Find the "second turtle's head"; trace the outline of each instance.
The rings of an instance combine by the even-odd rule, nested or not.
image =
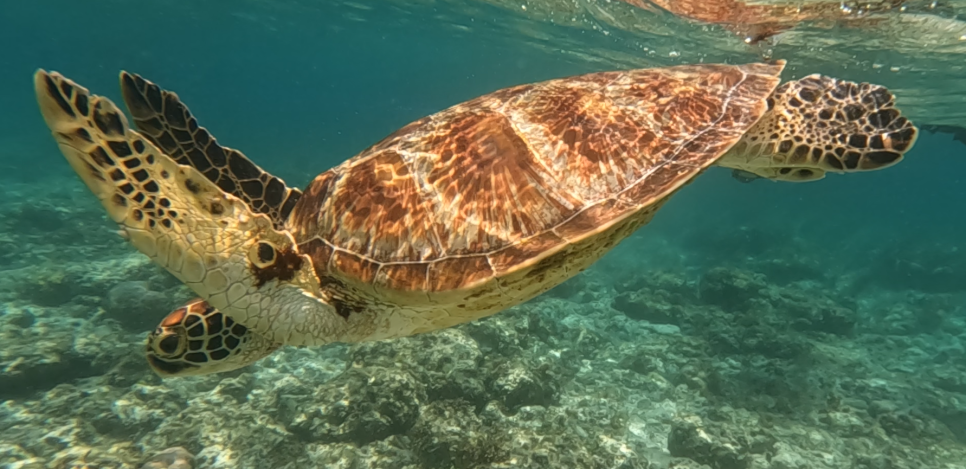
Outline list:
[[[199,299],[189,302],[170,313],[148,337],[146,345],[146,358],[152,369],[161,377],[184,377],[231,371],[248,365],[268,355],[278,348],[278,344],[272,344],[211,306],[205,301]]]

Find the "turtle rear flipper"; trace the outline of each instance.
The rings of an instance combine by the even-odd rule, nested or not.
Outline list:
[[[926,124],[921,126],[921,128],[933,134],[938,133],[942,133],[950,135],[954,141],[958,141],[966,145],[966,128],[961,126],[947,125],[940,125]]]
[[[320,291],[310,258],[300,253],[291,234],[275,229],[269,216],[253,212],[243,200],[222,190],[193,167],[177,163],[139,133],[129,128],[126,118],[109,99],[91,94],[87,90],[59,74],[40,70],[34,76],[35,92],[41,112],[64,156],[136,248],[171,273],[208,302],[249,328],[268,330],[269,326],[253,319],[267,316],[266,308],[286,319],[293,329],[309,323],[321,328],[328,319],[338,318],[332,307],[310,293]],[[294,330],[275,328],[266,340],[283,343]],[[292,314],[300,315],[296,320],[287,317]]]
[[[757,174],[739,169],[732,169],[731,177],[743,183],[749,183],[757,180],[763,178]]]
[[[301,195],[299,190],[287,187],[283,181],[260,168],[237,150],[221,146],[206,128],[199,126],[196,119],[175,93],[165,90],[136,74],[123,72],[119,75],[122,95],[140,133],[180,164],[192,166],[220,188],[246,202],[254,213],[264,213],[272,219],[276,229],[281,228]]]
[[[774,180],[797,182],[811,181],[823,178],[826,172],[845,173],[877,170],[895,165],[914,144],[918,133],[916,127],[895,108],[894,96],[884,87],[865,83],[856,83],[818,75],[810,76],[780,85],[768,100],[769,110],[717,164],[722,166],[749,172]]]

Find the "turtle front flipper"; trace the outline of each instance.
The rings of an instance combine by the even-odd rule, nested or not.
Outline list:
[[[192,166],[220,188],[246,202],[255,213],[263,213],[271,218],[276,228],[281,228],[301,194],[299,190],[287,187],[283,181],[260,168],[239,151],[221,146],[206,128],[199,126],[196,119],[175,93],[165,90],[136,74],[121,72],[120,84],[124,100],[140,133],[180,164]]]
[[[813,181],[823,178],[827,172],[845,173],[876,170],[896,165],[914,145],[919,131],[895,106],[894,96],[884,87],[865,83],[857,83],[816,75],[780,85],[768,100],[769,111],[718,161],[718,165],[755,174],[773,180],[796,182]]]
[[[148,337],[146,343],[146,357],[152,369],[161,377],[184,377],[230,371],[252,364],[277,350],[281,345],[270,341],[247,328],[211,306],[203,300],[196,299],[171,312]]]
[[[273,342],[297,345],[317,345],[337,340],[347,328],[346,322],[324,298],[310,257],[300,252],[290,231],[276,229],[268,216],[255,212],[241,199],[224,191],[191,166],[180,165],[136,131],[129,128],[126,118],[109,99],[95,95],[59,74],[39,70],[34,77],[35,92],[41,112],[63,155],[87,186],[99,199],[110,217],[138,250],[166,269],[214,307]],[[311,343],[307,343],[305,330],[312,330]]]

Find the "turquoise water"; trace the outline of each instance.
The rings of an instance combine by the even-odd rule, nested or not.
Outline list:
[[[186,467],[163,461],[159,453],[200,468],[364,467],[415,468],[593,467],[598,468],[843,468],[966,467],[966,221],[966,145],[949,133],[966,126],[966,7],[960,2],[912,3],[873,26],[827,28],[810,22],[756,46],[722,28],[616,2],[357,1],[353,2],[75,2],[44,0],[0,6],[0,181],[0,302],[0,468]],[[896,168],[799,184],[736,181],[724,168],[713,168],[673,198],[652,221],[592,268],[549,293],[488,319],[420,336],[361,345],[282,350],[250,367],[224,374],[162,380],[152,373],[143,356],[145,335],[193,294],[119,238],[97,202],[64,161],[38,111],[30,80],[36,68],[59,71],[94,92],[121,102],[116,74],[128,69],[176,92],[221,144],[240,149],[259,165],[297,188],[410,121],[502,87],[595,71],[700,62],[753,62],[764,56],[789,59],[786,80],[816,72],[886,85],[896,93],[898,105],[917,125],[947,126],[944,133],[923,132],[914,148]]]

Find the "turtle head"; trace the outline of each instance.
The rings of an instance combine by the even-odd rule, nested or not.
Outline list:
[[[246,366],[268,355],[278,348],[278,344],[271,343],[200,299],[196,299],[174,310],[149,334],[146,345],[146,358],[152,369],[161,377],[184,377],[230,371]]]

